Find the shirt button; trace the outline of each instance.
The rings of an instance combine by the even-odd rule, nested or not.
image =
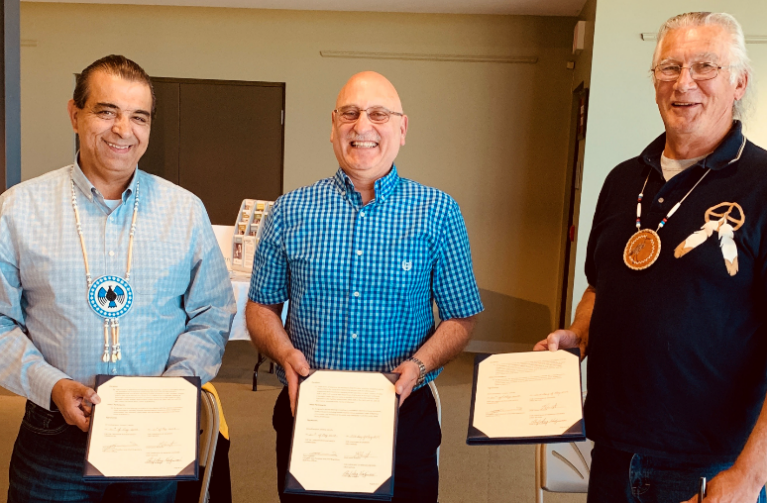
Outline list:
[[[361,250],[357,250],[356,253],[359,257],[360,256],[363,254],[363,251]]]
[[[663,199],[662,197],[658,199],[659,204],[660,203],[663,203],[664,201],[664,197]]]
[[[354,292],[353,295],[355,297],[359,297],[360,295],[360,293],[358,292]]]
[[[109,251],[109,256],[112,257],[115,255],[114,251]]]
[[[365,217],[365,212],[363,211],[360,212],[360,217],[364,217],[363,218]]]
[[[351,334],[352,339],[356,339],[357,338],[357,334],[356,333],[352,333],[354,334]]]
[[[116,368],[112,368],[111,370],[111,374],[116,374],[117,372]]]
[[[342,191],[341,194],[343,196],[345,196],[346,195],[346,191]]]

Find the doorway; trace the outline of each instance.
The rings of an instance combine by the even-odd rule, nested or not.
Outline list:
[[[574,275],[575,241],[577,234],[577,209],[579,205],[581,190],[583,154],[585,142],[589,90],[581,83],[573,92],[572,96],[568,159],[569,163],[567,173],[565,199],[563,210],[563,232],[561,238],[560,276],[558,297],[559,299],[557,328],[565,328],[569,326],[571,319],[571,310],[573,294],[572,289]]]

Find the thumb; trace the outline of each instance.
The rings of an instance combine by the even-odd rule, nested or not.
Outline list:
[[[560,337],[559,334],[553,333],[548,336],[548,340],[547,349],[554,352],[558,350],[559,348]]]
[[[297,373],[304,377],[308,376],[310,368],[308,363],[304,355],[300,353],[296,359],[294,369]]]
[[[94,404],[100,403],[100,398],[96,392],[91,388],[87,386],[78,383],[78,387],[74,390],[76,395],[81,397],[86,400]]]

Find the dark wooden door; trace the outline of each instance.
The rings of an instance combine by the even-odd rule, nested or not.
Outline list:
[[[176,82],[161,82],[153,81],[156,99],[156,113],[152,123],[149,145],[144,155],[138,163],[141,169],[166,179],[179,185],[179,90],[180,84]]]
[[[141,169],[167,179],[193,192],[203,201],[213,224],[234,225],[242,199],[248,198],[274,200],[282,194],[283,172],[284,112],[285,84],[231,81],[203,81],[184,79],[152,78],[157,98],[157,112],[152,128],[149,148],[140,162]]]

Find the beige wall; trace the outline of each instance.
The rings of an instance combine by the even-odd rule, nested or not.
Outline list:
[[[640,2],[632,0],[604,0],[598,2],[596,14],[596,28],[591,81],[591,94],[578,240],[582,244],[578,249],[573,303],[576,304],[587,285],[584,270],[586,245],[597,200],[603,181],[611,169],[624,160],[639,155],[646,145],[663,132],[663,125],[654,101],[654,92],[649,73],[655,43],[641,41],[640,33],[654,33],[670,17],[690,10],[724,12],[734,15],[742,25],[746,34],[767,36],[767,2],[761,1],[698,0],[692,5],[688,0],[647,0]],[[756,92],[755,108],[746,123],[745,131],[750,140],[767,148],[767,44],[749,44],[747,48],[755,71],[755,79],[751,82]]]
[[[576,18],[276,11],[263,10],[22,3],[21,38],[36,41],[36,47],[22,47],[22,175],[25,180],[72,161],[73,139],[64,108],[73,88],[73,74],[104,54],[121,53],[139,62],[153,76],[186,78],[252,80],[286,82],[285,191],[333,174],[337,166],[329,141],[330,114],[338,91],[352,73],[372,68],[388,76],[399,90],[411,123],[407,141],[397,162],[402,175],[445,190],[458,200],[467,221],[480,288],[542,305],[555,312],[572,72],[566,68]],[[319,50],[341,50],[539,57],[535,65],[321,58]],[[211,174],[225,167],[211,166]]]

